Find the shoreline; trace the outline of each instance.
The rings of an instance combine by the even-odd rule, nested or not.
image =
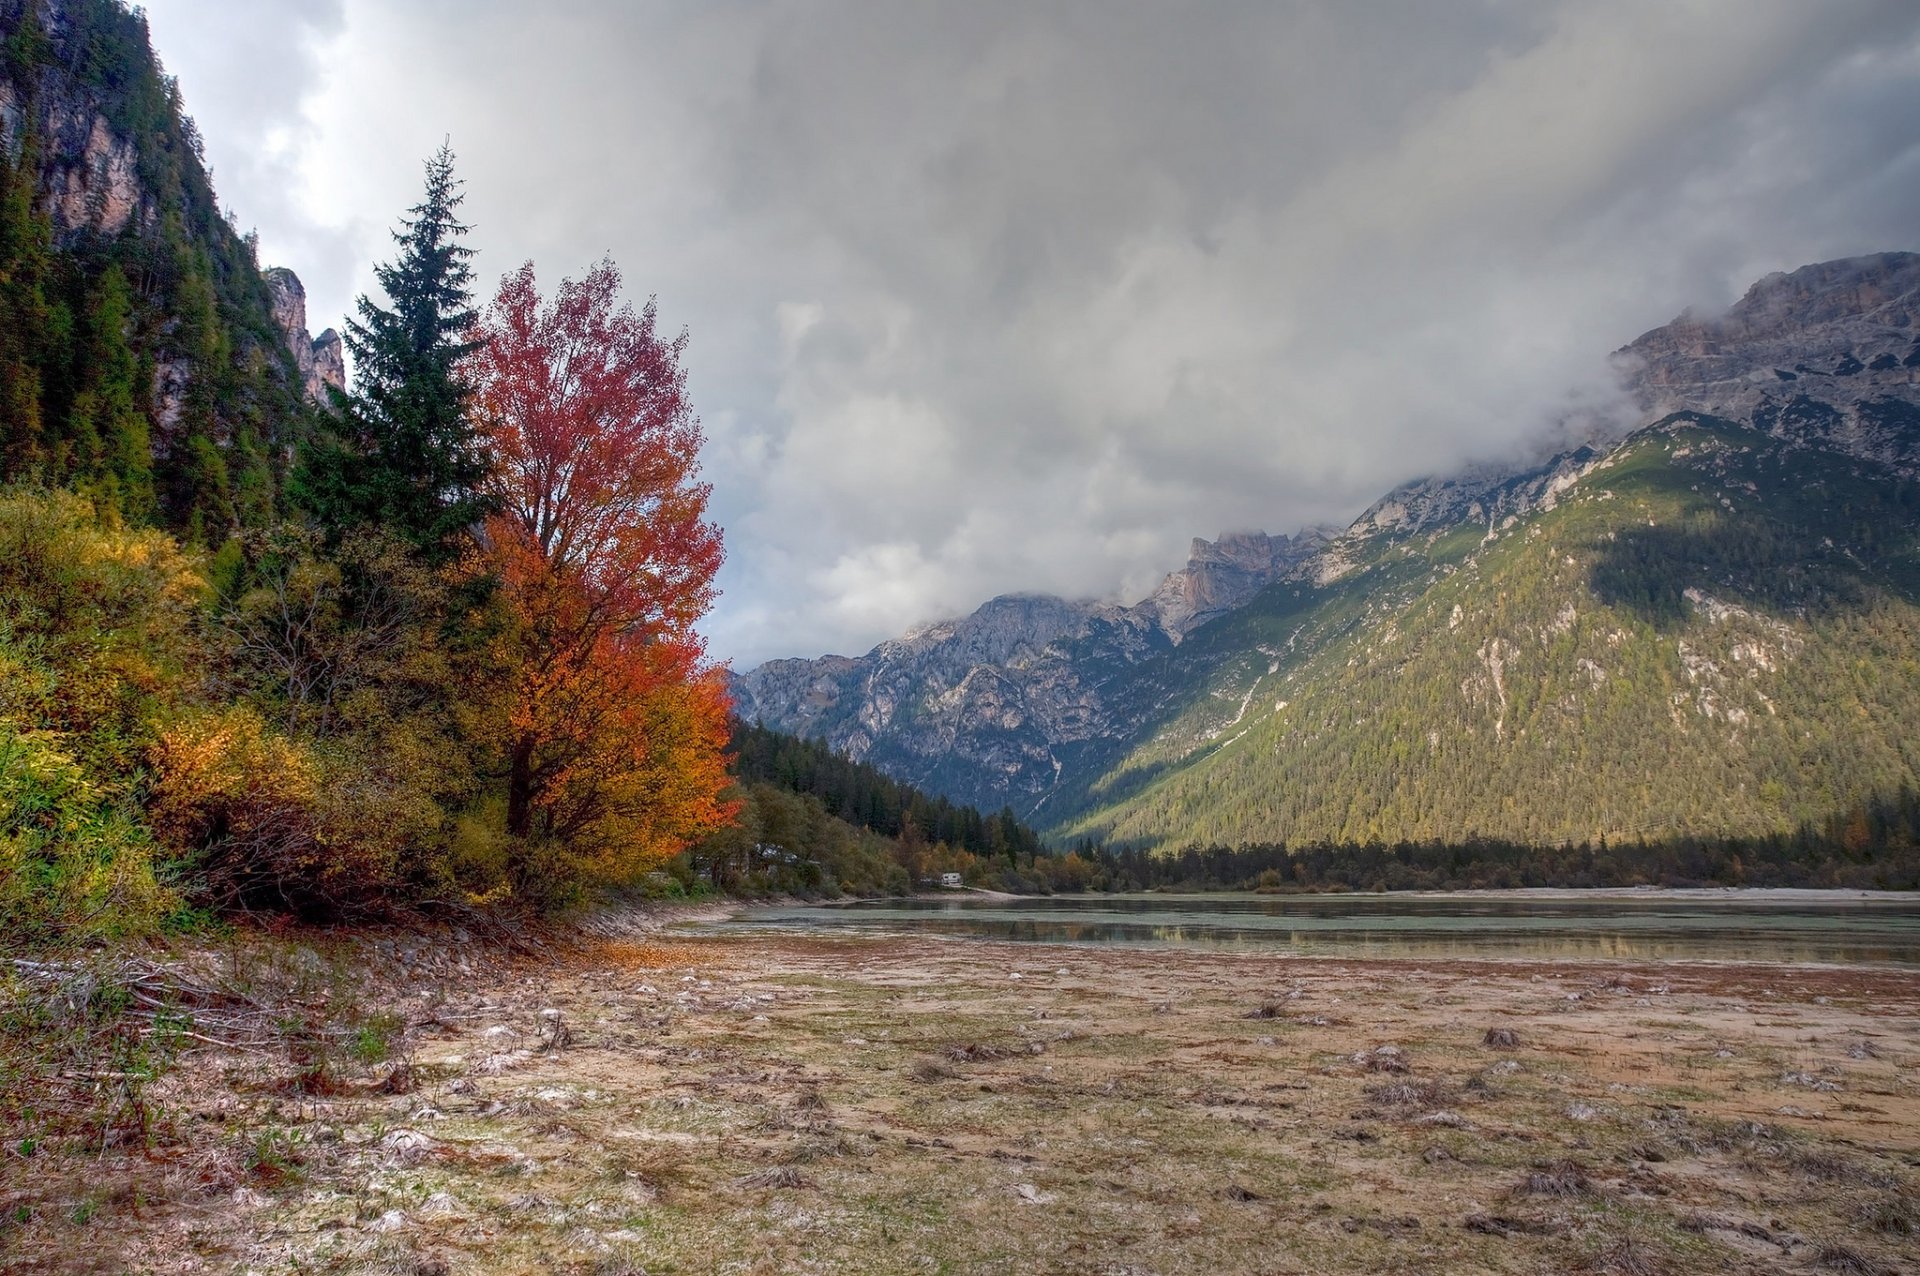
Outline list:
[[[904,895],[847,896],[815,900],[788,898],[761,900],[737,899],[715,907],[751,908],[800,907],[834,908],[886,902],[955,902],[986,901],[1006,903],[1076,900],[1210,899],[1215,900],[1407,900],[1440,901],[1505,900],[1550,903],[1594,901],[1646,901],[1791,905],[1847,903],[1920,905],[1920,891],[1884,891],[1855,888],[1770,887],[1645,887],[1541,887],[1416,891],[1200,891],[1058,892],[1050,895],[1018,894],[984,888],[944,891],[922,891]],[[685,907],[693,909],[704,905],[689,903]]]

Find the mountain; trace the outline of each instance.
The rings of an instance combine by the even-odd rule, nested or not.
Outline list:
[[[1005,801],[1055,834],[1139,844],[1502,836],[1536,842],[1783,829],[1920,781],[1920,746],[1905,727],[1920,715],[1920,350],[1920,255],[1884,253],[1766,277],[1724,316],[1684,316],[1635,340],[1614,357],[1640,425],[1601,431],[1549,457],[1407,483],[1335,535],[1306,537],[1272,561],[1230,551],[1236,585],[1175,634],[1170,600],[1205,595],[1173,580],[1134,609],[1008,598],[855,659],[774,662],[737,679],[743,715],[824,739],[914,782],[989,808]],[[1188,574],[1214,570],[1199,545]]]
[[[236,531],[269,523],[278,511],[285,469],[324,386],[342,378],[338,336],[307,334],[304,291],[290,272],[262,272],[252,238],[237,231],[221,213],[192,121],[184,113],[177,86],[154,59],[143,15],[114,0],[0,0],[0,476],[79,486],[142,522],[160,522],[207,546],[218,546]]]
[[[1327,542],[1324,531],[1310,530],[1292,538],[1255,532],[1224,535],[1217,543],[1195,538],[1187,567],[1168,575],[1150,597],[1131,607],[1034,595],[1009,595],[993,599],[966,618],[940,622],[879,645],[863,657],[772,661],[732,680],[736,710],[744,719],[828,742],[835,748],[917,784],[990,810],[1010,801],[1025,807],[1127,729],[1113,713],[1112,692],[1127,670],[1176,648],[1194,629],[1243,605],[1266,586],[1297,574]]]

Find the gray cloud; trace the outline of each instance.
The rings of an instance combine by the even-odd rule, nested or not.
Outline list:
[[[168,72],[179,78],[188,108],[201,126],[217,189],[240,227],[261,232],[264,263],[294,265],[308,282],[321,285],[318,313],[332,315],[314,329],[337,323],[345,285],[354,271],[360,246],[352,231],[315,214],[313,192],[306,189],[303,162],[320,142],[321,127],[305,110],[323,82],[325,50],[346,29],[343,0],[255,0],[211,5],[193,0],[148,0],[144,5],[154,43]]]
[[[1516,449],[1569,410],[1607,403],[1606,352],[1689,305],[1725,305],[1756,275],[1838,255],[1920,243],[1920,13],[1894,0],[1569,0],[1458,5],[1294,3],[645,4],[359,3],[310,22],[249,16],[246,27],[282,39],[300,73],[278,77],[197,48],[257,3],[167,0],[154,8],[155,35],[201,117],[228,201],[275,246],[311,249],[301,268],[315,298],[343,308],[442,134],[453,134],[488,279],[532,256],[550,281],[610,251],[669,324],[691,328],[691,387],[710,434],[707,468],[731,550],[714,649],[739,660],[853,648],[1008,589],[1136,596],[1178,560],[1190,535],[1343,519],[1398,480]]]

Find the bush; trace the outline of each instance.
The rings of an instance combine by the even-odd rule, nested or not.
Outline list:
[[[195,893],[225,906],[293,906],[338,869],[325,863],[318,835],[321,770],[310,754],[293,742],[270,731],[254,710],[237,707],[190,714],[164,731],[150,753],[155,775],[147,812],[160,841],[192,867]]]
[[[88,780],[80,767],[43,735],[24,735],[0,726],[0,923],[7,945],[31,946],[122,937],[152,932],[175,900],[154,878],[154,845],[143,828]]]
[[[193,655],[193,620],[206,588],[191,559],[164,533],[129,529],[79,495],[26,488],[0,489],[0,722],[21,731],[61,732],[61,747],[99,784],[132,773],[153,736],[159,716],[181,687]]]
[[[430,762],[391,734],[380,739],[387,751],[376,755],[364,740],[306,742],[273,729],[252,707],[233,706],[187,714],[165,730],[150,754],[154,775],[148,806],[150,823],[163,844],[184,862],[194,896],[222,908],[289,910],[310,919],[384,911],[441,866],[444,814],[418,781]]]

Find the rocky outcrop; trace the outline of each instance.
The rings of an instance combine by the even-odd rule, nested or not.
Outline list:
[[[1689,311],[1613,354],[1614,369],[1638,416],[1634,429],[1680,413],[1712,416],[1753,425],[1772,436],[1873,461],[1910,475],[1920,471],[1915,442],[1920,398],[1920,253],[1888,253],[1823,263],[1765,277],[1723,316],[1702,318]],[[1402,534],[1472,522],[1494,528],[1538,510],[1551,509],[1558,495],[1601,462],[1626,433],[1615,425],[1598,427],[1581,444],[1542,460],[1468,467],[1451,474],[1415,480],[1393,491],[1361,515],[1347,535]]]
[[[262,272],[270,292],[274,320],[293,356],[300,375],[304,394],[308,401],[325,405],[328,401],[327,389],[345,389],[345,370],[342,340],[334,329],[328,328],[315,339],[307,329],[306,298],[304,287],[295,272],[282,267],[272,267]]]
[[[1909,476],[1920,473],[1912,441],[1920,388],[1920,253],[1887,253],[1817,264],[1763,278],[1723,316],[1700,318],[1689,312],[1637,339],[1614,356],[1625,386],[1648,420],[1684,411],[1754,423],[1772,436],[1888,465]]]
[[[1271,536],[1261,531],[1228,533],[1215,542],[1194,538],[1186,567],[1169,575],[1141,606],[1150,609],[1161,631],[1175,644],[1197,628],[1241,606],[1267,586],[1300,573],[1329,539],[1329,529],[1313,528],[1294,536]]]
[[[1889,253],[1818,264],[1760,279],[1725,315],[1703,319],[1689,312],[1635,340],[1615,355],[1616,363],[1638,406],[1651,417],[1687,410],[1738,419],[1770,404],[1804,395],[1822,399],[1870,398],[1883,393],[1910,393],[1920,381],[1920,334],[1915,325],[1920,303],[1920,253]]]
[[[1551,509],[1560,494],[1568,489],[1606,456],[1605,446],[1583,445],[1533,465],[1521,467],[1476,466],[1446,476],[1416,480],[1401,486],[1365,510],[1344,535],[1343,539],[1384,533],[1399,535],[1468,523],[1495,529],[1537,509]]]
[[[81,233],[117,236],[133,225],[143,231],[151,229],[157,216],[156,202],[139,180],[135,146],[116,133],[88,95],[64,91],[59,82],[48,84],[30,105],[12,82],[0,78],[0,145],[17,162],[30,111],[39,146],[39,191],[54,228],[56,243],[65,244]]]

